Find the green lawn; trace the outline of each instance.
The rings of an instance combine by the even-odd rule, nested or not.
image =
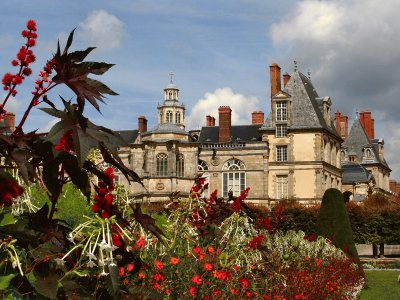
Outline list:
[[[400,285],[397,280],[398,276],[400,275],[400,271],[391,271],[369,270],[365,270],[366,278],[367,278],[368,288],[363,290],[361,293],[360,300],[364,300],[371,299],[375,300],[388,299],[386,300],[400,299]]]

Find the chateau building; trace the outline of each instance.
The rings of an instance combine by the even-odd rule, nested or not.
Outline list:
[[[120,148],[120,154],[125,164],[132,168],[142,179],[144,187],[138,184],[126,185],[132,198],[153,201],[167,200],[170,194],[180,190],[182,197],[188,194],[196,176],[206,177],[209,186],[203,195],[208,196],[209,192],[218,189],[218,195],[226,197],[230,190],[235,195],[250,186],[249,201],[267,205],[282,199],[292,199],[304,203],[308,203],[321,200],[325,190],[332,187],[342,189],[342,174],[347,168],[341,166],[345,159],[350,160],[352,151],[357,152],[357,157],[366,163],[362,165],[367,178],[385,191],[390,171],[383,157],[383,141],[369,138],[352,140],[353,132],[358,132],[357,126],[347,137],[347,123],[342,125],[345,116],[336,115],[336,129],[334,119],[331,115],[332,102],[330,97],[320,97],[309,78],[296,68],[291,75],[286,73],[282,76],[283,86],[281,82],[281,68],[274,63],[270,66],[271,96],[266,103],[271,112],[265,120],[263,111],[252,112],[252,123],[247,125],[231,125],[231,108],[227,106],[219,106],[218,125],[214,116],[206,116],[206,125],[199,129],[187,131],[185,127],[185,106],[179,99],[179,90],[172,80],[164,90],[164,100],[158,107],[158,125],[148,130],[146,117],[138,116],[138,130],[119,131],[122,137],[129,145]],[[366,147],[360,152],[354,145],[360,142]],[[365,160],[369,151],[374,155],[375,161]],[[119,183],[126,184],[125,178],[119,176]]]
[[[346,200],[362,201],[370,194],[378,192],[386,195],[390,195],[390,181],[389,179],[391,170],[386,161],[384,155],[384,140],[375,138],[374,120],[369,111],[364,111],[359,113],[353,123],[349,133],[348,132],[348,116],[343,115],[339,112],[335,113],[336,127],[344,140],[341,150],[341,159],[343,174],[343,193]]]

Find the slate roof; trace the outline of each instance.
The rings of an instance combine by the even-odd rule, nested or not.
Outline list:
[[[261,126],[261,124],[254,125],[238,125],[232,126],[232,142],[238,141],[246,142],[253,141],[260,141],[262,136],[258,130]],[[200,143],[219,143],[219,126],[207,126],[201,128],[199,138]]]
[[[379,150],[378,139],[370,140],[361,124],[360,119],[356,118],[353,123],[347,138],[344,142],[342,146],[347,149],[348,153],[356,154],[359,161],[361,161],[363,157],[363,147],[371,147],[374,153],[374,158],[369,160],[364,163],[373,163],[371,164],[379,163],[383,165],[388,168],[389,168],[385,160],[380,158],[379,154]]]
[[[130,144],[130,143],[134,143],[139,133],[138,130],[119,130],[121,131],[117,131],[120,135],[123,140],[127,143]]]
[[[172,123],[161,123],[159,124],[149,131],[143,134],[146,135],[154,133],[173,133],[184,134],[188,134],[185,130],[176,125]]]
[[[324,129],[339,137],[339,135],[334,127],[326,123],[322,110],[322,105],[325,98],[320,98],[317,93],[310,79],[300,72],[296,71],[291,74],[291,77],[283,91],[291,96],[292,103],[291,104],[292,111],[291,112],[291,124],[290,128],[295,129]],[[271,116],[268,117],[262,129],[271,129]]]
[[[345,184],[352,184],[356,182],[362,183],[366,183],[370,182],[373,178],[373,175],[363,166],[359,164],[353,163],[347,163],[349,164],[342,165],[342,183]]]

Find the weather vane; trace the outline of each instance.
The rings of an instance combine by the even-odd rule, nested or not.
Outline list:
[[[298,69],[297,63],[298,64],[297,60],[294,60],[294,69],[295,73]]]
[[[170,83],[173,84],[173,78],[174,74],[172,71],[169,73],[170,77]]]

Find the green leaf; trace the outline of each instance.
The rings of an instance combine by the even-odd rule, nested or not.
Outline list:
[[[103,74],[111,68],[115,64],[110,64],[102,62],[85,62],[79,65],[83,68],[86,68],[88,71],[89,72],[96,75],[101,75]]]
[[[78,159],[79,166],[82,167],[90,151],[90,149],[88,139],[85,133],[80,128],[76,127],[74,128],[73,129],[73,134],[72,136],[74,144],[74,149]]]
[[[0,226],[5,226],[10,224],[14,224],[16,221],[16,220],[10,211],[9,213],[1,214],[0,215]]]
[[[54,125],[49,132],[46,137],[46,140],[51,141],[54,143],[58,143],[60,138],[67,130],[68,123],[66,121],[62,120],[61,120]]]
[[[39,108],[39,110],[41,110],[52,116],[59,118],[65,118],[66,114],[65,112],[52,108],[47,108],[47,107],[45,108]]]
[[[10,283],[11,279],[12,279],[17,275],[15,274],[11,274],[4,276],[0,276],[0,290],[4,290],[7,289]]]
[[[85,50],[81,51],[76,51],[69,54],[68,53],[68,58],[69,58],[71,62],[80,62],[84,60],[88,54],[96,48],[97,47],[89,47]]]

